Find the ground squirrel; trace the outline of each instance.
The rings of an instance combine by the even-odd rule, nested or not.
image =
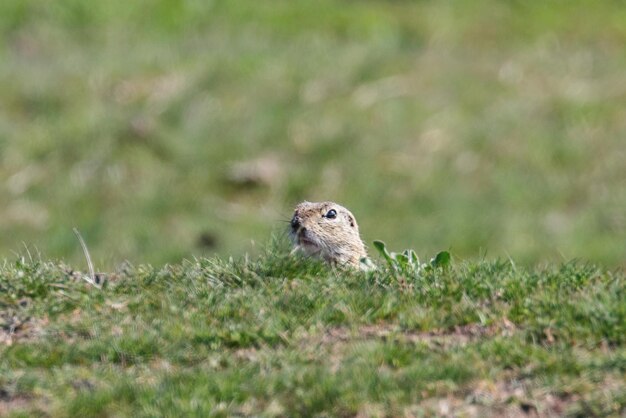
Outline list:
[[[333,202],[310,202],[304,201],[296,206],[291,223],[291,234],[296,249],[302,250],[307,255],[318,257],[333,265],[349,266],[356,268],[361,268],[361,260],[367,258],[365,247],[360,237],[357,223],[355,218],[349,210],[342,206]]]

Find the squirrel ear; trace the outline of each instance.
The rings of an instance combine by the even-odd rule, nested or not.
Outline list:
[[[348,214],[348,219],[351,227],[355,227],[355,222],[353,217],[349,215]]]

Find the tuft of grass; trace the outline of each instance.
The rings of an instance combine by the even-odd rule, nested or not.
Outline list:
[[[453,262],[446,268],[398,270],[384,268],[366,272],[336,270],[313,260],[291,257],[280,240],[268,245],[261,256],[236,259],[200,258],[161,267],[124,265],[109,274],[99,290],[63,264],[18,258],[0,266],[0,413],[9,416],[283,416],[424,415],[477,413],[482,416],[510,415],[532,410],[545,415],[618,415],[626,412],[626,306],[626,275],[578,261],[535,268],[518,267],[510,261]]]

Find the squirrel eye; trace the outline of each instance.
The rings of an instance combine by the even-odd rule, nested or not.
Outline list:
[[[325,217],[329,219],[333,219],[336,218],[337,214],[336,210],[332,209],[326,213]]]

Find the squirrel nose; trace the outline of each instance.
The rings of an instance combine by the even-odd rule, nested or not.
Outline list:
[[[291,226],[293,230],[293,231],[297,231],[301,225],[300,222],[299,218],[296,216],[294,216],[291,221]]]

